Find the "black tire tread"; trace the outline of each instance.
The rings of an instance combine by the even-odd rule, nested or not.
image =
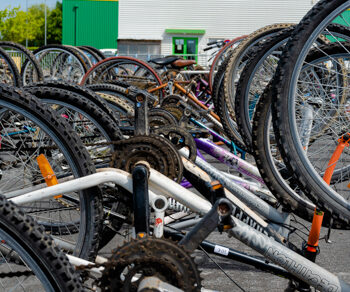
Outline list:
[[[309,179],[308,171],[301,160],[296,153],[297,151],[292,139],[289,126],[286,120],[281,113],[286,113],[288,109],[286,101],[293,71],[293,62],[296,61],[301,49],[308,39],[314,29],[334,10],[348,1],[342,0],[335,0],[333,1],[321,0],[309,11],[297,26],[285,48],[278,67],[273,81],[272,96],[273,96],[272,105],[273,123],[276,139],[283,159],[288,168],[294,175],[299,182],[299,186],[302,190],[320,209],[325,210],[331,213],[334,219],[343,221],[346,224],[350,224],[350,210],[336,202],[333,197],[333,191],[326,187],[324,183],[321,184]]]
[[[43,104],[34,96],[22,90],[4,85],[0,85],[0,92],[1,100],[23,109],[34,116],[42,122],[50,126],[50,130],[65,144],[66,148],[78,169],[80,177],[95,173],[95,167],[85,147],[73,129],[66,122],[47,106]],[[88,223],[87,229],[88,237],[83,243],[82,249],[78,252],[77,256],[87,259],[92,258],[96,255],[98,245],[100,224],[102,219],[103,211],[100,196],[101,196],[99,188],[94,187],[84,191],[85,206],[84,206],[91,217]]]
[[[12,234],[10,235],[20,242],[22,247],[32,256],[43,270],[50,280],[50,283],[54,286],[56,291],[84,291],[82,284],[78,276],[69,262],[65,254],[61,251],[55,245],[51,237],[46,234],[42,227],[35,222],[32,217],[28,216],[19,208],[14,204],[6,200],[4,197],[0,196],[0,219],[1,229]]]

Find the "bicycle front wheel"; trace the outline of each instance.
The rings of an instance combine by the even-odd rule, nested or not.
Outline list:
[[[0,283],[1,291],[51,291],[83,291],[82,284],[69,263],[67,257],[55,247],[51,239],[35,221],[12,203],[8,201],[3,197],[0,197],[0,252],[1,256],[0,271]]]
[[[332,154],[337,146],[339,138],[349,131],[349,96],[347,86],[349,69],[348,63],[350,47],[336,38],[331,39],[338,49],[335,55],[321,47],[315,46],[315,42],[326,29],[329,24],[335,21],[342,21],[346,24],[348,23],[343,14],[350,6],[350,1],[333,0],[335,1],[320,1],[302,20],[296,28],[286,46],[277,69],[273,83],[273,124],[276,134],[277,142],[284,160],[288,168],[298,180],[299,186],[319,207],[330,212],[332,216],[348,224],[350,223],[350,212],[349,191],[347,184],[349,177],[349,162],[350,152],[347,147],[338,161],[330,187],[322,178]],[[310,63],[307,58],[314,50],[318,51],[320,61],[325,60],[324,62]],[[306,136],[302,130],[308,119],[310,123],[310,135]],[[324,80],[330,80],[336,78],[343,81],[331,86]],[[310,118],[305,118],[308,111]]]

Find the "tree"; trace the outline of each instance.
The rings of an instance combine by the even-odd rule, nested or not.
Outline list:
[[[27,12],[21,11],[19,7],[11,9],[6,9],[0,12],[0,30],[1,40],[5,40],[25,44],[27,38],[29,46],[40,46],[44,45],[45,33],[45,5],[43,4],[30,6]],[[58,1],[55,8],[51,10],[47,7],[47,43],[61,43],[62,37],[62,4]]]
[[[45,19],[45,7],[44,3],[39,5],[35,5],[31,6],[28,10],[28,27],[29,35],[34,36],[34,38],[28,39],[30,41],[30,45],[33,46],[40,46],[44,44],[44,28],[43,30]]]
[[[27,36],[29,40],[34,40],[35,36],[33,35],[31,30],[28,29],[29,27],[26,22],[27,22],[27,16],[25,12],[23,11],[17,11],[14,16],[6,18],[6,19],[3,23],[1,32],[2,38],[2,40],[18,42],[19,43],[24,43],[26,39]]]
[[[5,22],[7,18],[14,17],[18,11],[20,7],[16,7],[11,9],[9,8],[7,8],[3,10],[0,10],[0,32],[1,36],[3,35],[4,25]]]
[[[47,42],[50,44],[60,44],[62,41],[62,3],[61,3],[57,1],[55,9],[51,10],[48,16],[47,25]]]
[[[44,33],[41,28],[44,22],[44,11],[45,7],[43,3],[40,5],[34,5],[29,8],[27,12],[22,11],[17,8],[13,10],[9,10],[7,14],[5,14],[4,19],[0,28],[1,32],[2,40],[12,41],[24,44],[27,38],[30,46],[37,46],[43,44],[44,37]]]

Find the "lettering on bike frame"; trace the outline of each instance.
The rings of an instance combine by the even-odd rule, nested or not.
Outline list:
[[[265,228],[258,223],[251,217],[239,207],[232,203],[232,208],[233,208],[232,212],[232,216],[233,216],[250,226],[260,232],[266,235],[268,235],[268,233]]]
[[[350,286],[331,273],[300,255],[278,243],[271,238],[263,234],[258,232],[252,228],[232,217],[234,221],[235,225],[228,233],[257,251],[276,264],[280,265],[293,275],[321,291],[331,292],[344,291],[350,291]]]

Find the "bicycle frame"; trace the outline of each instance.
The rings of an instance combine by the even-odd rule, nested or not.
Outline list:
[[[188,91],[179,84],[190,83],[187,81],[178,81],[174,80],[176,81],[170,81],[155,88],[148,90],[149,93],[152,93],[162,89],[170,86],[172,89],[172,85],[173,86],[186,96],[194,103],[202,109],[208,111],[210,118],[211,116],[211,121],[218,125],[218,126],[222,127],[219,116],[212,111],[208,109],[209,108],[202,103],[194,96]]]
[[[223,148],[218,146],[207,139],[200,138],[195,140],[196,144],[199,150],[203,150],[203,151],[217,159],[221,162],[233,168],[242,174],[251,178],[255,181],[263,185],[266,185],[261,177],[257,167],[255,167],[244,160],[238,157],[232,153],[228,151]]]
[[[237,154],[237,150],[241,153],[242,157],[242,159],[245,159],[245,154],[246,152],[237,146],[232,141],[228,140],[213,130],[202,123],[192,118],[188,119],[194,124],[200,127],[201,128],[208,130],[209,133],[216,139],[223,142],[226,145],[232,149],[235,155]]]
[[[264,234],[249,226],[232,215],[231,219],[234,224],[228,233],[260,253],[273,262],[281,266],[290,273],[291,278],[296,277],[323,291],[349,291],[350,286],[328,271],[298,254]],[[94,174],[62,183],[57,185],[31,192],[12,199],[12,201],[18,204],[22,204],[45,198],[49,198],[67,192],[77,191],[104,183],[111,182],[118,184],[132,193],[132,178],[130,174],[120,170],[114,169],[105,169],[99,173]],[[149,193],[150,201],[156,198],[160,190],[162,190],[162,194],[167,195],[171,194],[173,198],[189,207],[194,211],[203,215],[207,213],[211,210],[212,206],[209,202],[181,187],[174,182],[153,169],[150,169],[150,188]],[[71,256],[68,258],[74,263],[81,263],[80,259],[76,260]],[[255,265],[250,256],[249,260],[250,264]],[[288,274],[284,273],[285,277]]]

